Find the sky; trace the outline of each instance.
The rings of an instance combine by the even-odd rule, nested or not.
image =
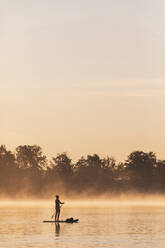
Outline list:
[[[37,144],[41,146],[46,154],[51,157],[61,152],[67,152],[74,160],[83,155],[97,153],[101,156],[111,155],[120,161],[124,161],[133,150],[154,151],[160,159],[165,159],[164,149],[165,143],[165,117],[164,113],[165,99],[165,0],[159,0],[80,0],[0,0],[0,122],[0,143],[5,144],[10,149],[14,149],[19,145],[29,144],[30,145]]]

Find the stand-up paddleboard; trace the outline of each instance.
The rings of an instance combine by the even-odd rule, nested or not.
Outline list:
[[[66,220],[44,220],[43,223],[76,223],[80,220],[78,219],[74,219],[72,216],[71,218],[67,218]],[[57,215],[55,214],[57,213],[56,210],[57,211],[56,207],[56,203],[57,199],[60,207],[60,204],[64,204],[64,201],[63,203],[59,201],[59,196],[56,196],[55,205],[55,212],[54,213],[51,218],[52,218]],[[59,217],[60,211],[58,214],[58,219]],[[56,217],[55,218],[56,219]]]
[[[50,220],[44,220],[43,223],[76,223],[80,220],[78,219],[69,218],[65,220],[54,221]]]

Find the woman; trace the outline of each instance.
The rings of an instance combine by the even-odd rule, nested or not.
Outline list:
[[[59,221],[60,211],[61,205],[65,203],[63,201],[62,203],[59,199],[59,197],[60,196],[56,195],[55,206],[56,210],[55,217],[55,221]]]

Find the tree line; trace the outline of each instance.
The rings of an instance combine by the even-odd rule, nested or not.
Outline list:
[[[8,150],[5,145],[0,145],[0,197],[27,198],[27,197],[46,198],[50,198],[55,196],[55,194],[64,194],[67,196],[75,195],[94,196],[108,193],[113,194],[117,194],[133,192],[144,193],[165,193],[165,160],[158,160],[154,152],[133,151],[124,162],[117,163],[113,157],[109,156],[101,158],[99,155],[95,154],[84,157],[83,156],[75,162],[69,157],[67,153],[60,153],[48,160],[41,147],[37,145],[21,145],[16,148],[14,152]]]

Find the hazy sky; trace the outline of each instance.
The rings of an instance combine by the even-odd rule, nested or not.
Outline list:
[[[40,0],[0,0],[0,114],[1,118],[0,125],[0,144],[6,144],[8,148],[12,149],[21,144],[39,144],[49,156],[56,155],[56,153],[66,151],[75,159],[82,155],[97,153],[101,155],[113,155],[118,160],[126,159],[127,155],[135,149],[157,152],[158,157],[165,159],[164,147],[165,143],[165,0],[159,0]]]

